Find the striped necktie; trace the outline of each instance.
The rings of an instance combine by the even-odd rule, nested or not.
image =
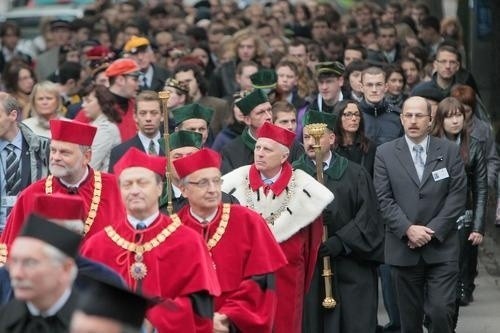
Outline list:
[[[16,147],[12,144],[8,144],[5,148],[7,151],[6,168],[5,177],[6,181],[6,185],[5,189],[6,191],[6,195],[11,196],[17,195],[19,193],[21,185],[20,162],[20,156],[17,155],[15,151]]]
[[[157,155],[157,153],[155,145],[153,140],[150,140],[150,142],[148,148],[148,154],[151,155]]]

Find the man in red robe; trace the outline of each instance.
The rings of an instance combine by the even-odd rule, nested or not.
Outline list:
[[[50,125],[52,139],[50,145],[49,167],[51,175],[32,184],[21,192],[6,222],[6,227],[0,237],[0,264],[5,263],[10,245],[18,234],[28,214],[33,211],[33,199],[36,194],[50,194],[54,193],[73,194],[82,197],[86,214],[84,222],[84,242],[92,235],[109,224],[124,219],[125,212],[115,178],[113,175],[93,170],[88,164],[91,158],[91,147],[96,131],[96,127],[75,121],[51,120]]]
[[[218,153],[209,149],[203,149],[189,156],[174,160],[173,164],[180,179],[180,190],[189,203],[180,210],[177,215],[172,215],[173,221],[180,221],[204,237],[214,263],[221,288],[221,295],[215,298],[215,308],[213,332],[271,333],[276,311],[275,272],[286,264],[286,259],[265,222],[257,213],[244,206],[221,203],[221,159]]]
[[[146,154],[133,147],[115,164],[114,171],[119,179],[119,184],[123,201],[126,207],[127,217],[114,226],[108,226],[82,246],[81,253],[85,256],[103,263],[116,270],[133,290],[164,301],[150,310],[147,317],[155,328],[160,332],[212,332],[213,296],[220,294],[220,289],[211,259],[201,237],[185,226],[177,219],[172,220],[159,212],[158,199],[162,191],[162,176],[165,172],[166,158]]]
[[[311,281],[321,240],[322,228],[321,220],[318,218],[323,210],[333,199],[333,195],[328,189],[302,170],[293,170],[287,159],[296,133],[266,122],[258,131],[254,154],[254,164],[241,167],[225,175],[222,190],[233,195],[239,200],[240,204],[251,208],[264,217],[274,236],[279,243],[288,260],[288,264],[276,272],[277,281],[276,286],[278,303],[273,333],[300,333],[302,329],[302,313],[304,298]]]

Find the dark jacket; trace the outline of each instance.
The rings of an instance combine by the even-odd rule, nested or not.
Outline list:
[[[400,109],[395,106],[390,104],[384,99],[380,102],[376,104],[369,103],[364,98],[359,105],[364,119],[364,131],[366,136],[377,146],[395,139],[403,135],[403,128],[400,119]]]
[[[465,164],[465,168],[467,177],[467,194],[466,209],[471,209],[473,212],[472,230],[479,233],[484,234],[485,230],[486,208],[488,195],[487,172],[485,154],[482,143],[471,137],[471,140],[469,144],[469,156],[468,160]]]
[[[39,327],[32,330],[28,327],[36,320],[30,313],[25,302],[19,301],[14,299],[0,308],[0,332],[17,333],[26,333],[30,332],[45,333],[65,333],[69,331],[71,316],[76,307],[77,297],[73,291],[70,297],[61,309],[53,316],[43,319],[43,324],[48,328],[42,332]]]
[[[238,85],[236,81],[236,68],[237,64],[235,60],[220,64],[213,72],[209,84],[208,95],[216,97],[223,98],[227,96],[232,96],[238,89]]]

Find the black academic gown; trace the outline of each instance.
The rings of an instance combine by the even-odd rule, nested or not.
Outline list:
[[[0,333],[65,333],[69,331],[71,317],[76,305],[77,297],[73,291],[68,300],[62,308],[53,316],[47,318],[33,317],[30,313],[25,302],[19,301],[14,299],[0,308]]]
[[[383,261],[383,244],[384,230],[377,213],[377,199],[370,176],[364,168],[357,164],[351,162],[337,154],[333,154],[333,160],[328,169],[324,171],[325,185],[335,194],[335,199],[324,211],[323,218],[328,227],[328,238],[326,243],[332,251],[331,264],[334,272],[333,281],[333,294],[338,306],[330,310],[325,310],[321,304],[325,296],[324,285],[324,280],[321,274],[323,264],[319,257],[310,289],[305,299],[304,310],[303,333],[312,333],[340,332],[344,333],[375,332],[377,313],[377,283],[376,266]],[[307,156],[303,155],[300,159],[293,164],[294,168],[303,170],[316,178],[316,167]]]

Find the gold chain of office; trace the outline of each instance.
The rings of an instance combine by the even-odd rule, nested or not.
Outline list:
[[[93,186],[94,186],[93,194],[91,203],[87,217],[85,221],[83,235],[84,235],[89,231],[91,227],[94,222],[101,199],[102,185],[102,179],[101,172],[95,170],[94,175],[94,182]],[[46,179],[45,186],[45,193],[49,195],[53,193],[53,175],[49,175]]]
[[[222,211],[221,218],[219,222],[218,226],[215,232],[212,236],[207,242],[207,246],[209,251],[211,251],[217,244],[221,239],[225,232],[228,222],[230,215],[230,204],[226,203],[222,205]],[[170,216],[173,221],[181,222],[180,219],[177,214],[174,214]]]
[[[271,212],[269,216],[265,217],[264,218],[268,224],[274,226],[275,221],[287,208],[293,195],[295,194],[296,186],[295,178],[295,174],[292,172],[291,178],[286,190],[286,196],[283,202],[279,208],[273,212]],[[255,207],[253,196],[253,192],[251,188],[248,184],[249,184],[249,180],[247,175],[244,181],[246,188],[246,200],[248,208],[249,208],[260,213]]]
[[[181,224],[180,220],[172,220],[174,221],[165,228],[153,238],[149,241],[143,244],[139,244],[128,241],[119,235],[112,226],[108,226],[104,229],[108,237],[117,245],[123,249],[135,253],[134,258],[135,262],[130,266],[130,275],[136,280],[143,279],[147,274],[147,268],[143,261],[143,254],[152,250],[164,242]]]

